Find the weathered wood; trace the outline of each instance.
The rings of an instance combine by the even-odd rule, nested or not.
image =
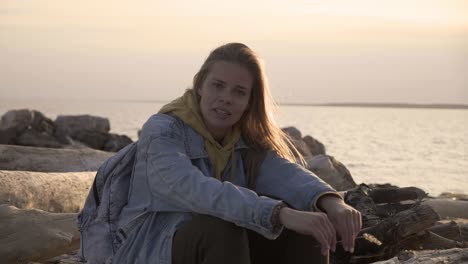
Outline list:
[[[402,211],[410,209],[415,204],[404,204],[396,203],[393,203],[389,204],[380,204],[376,205],[376,215],[382,218],[384,218],[392,216]]]
[[[382,220],[377,214],[377,208],[373,200],[369,196],[368,194],[370,190],[368,186],[364,184],[360,184],[360,185],[346,192],[345,198],[345,202],[361,212],[363,224],[364,228],[376,225]]]
[[[443,237],[427,230],[423,232],[410,237],[402,241],[401,246],[403,249],[410,250],[423,250],[440,249],[461,248],[465,248],[467,247],[466,243],[457,241]]]
[[[79,172],[57,173],[32,172],[26,171],[4,171],[0,170],[0,203],[12,205],[19,208],[28,209],[35,208],[50,212],[62,213],[65,212],[78,212],[82,207],[87,196],[96,172]]]
[[[454,221],[449,221],[451,222],[447,223],[438,224],[428,229],[428,231],[449,239],[461,242],[465,241],[462,235],[462,234],[460,225]]]
[[[355,254],[364,256],[369,255],[381,255],[380,259],[393,256],[402,249],[399,242],[410,236],[420,232],[432,226],[439,218],[437,214],[430,206],[419,204],[412,208],[401,212],[384,220],[378,224],[362,230],[359,236],[362,237],[364,233],[371,234],[383,243],[378,245],[363,238],[356,240]]]
[[[69,172],[92,171],[96,171],[102,163],[116,153],[106,152],[90,149],[59,149],[32,147],[17,146],[11,145],[0,145],[0,170],[18,170],[27,171],[50,172]]]
[[[466,248],[463,249],[459,248],[452,248],[454,249],[440,250],[435,250],[413,251],[405,251],[398,254],[398,256],[388,260],[376,262],[373,264],[412,264],[416,263],[421,264],[439,264],[443,263],[452,264],[464,264],[468,263],[468,249]]]
[[[437,213],[429,206],[422,204],[417,204],[413,208],[401,212],[392,217],[386,219],[377,225],[362,231],[373,235],[379,239],[384,245],[396,243],[404,238],[422,231],[432,226],[440,219]]]
[[[30,261],[39,261],[63,254],[79,248],[79,233],[76,224],[76,213],[61,214],[50,213],[34,209],[23,210],[9,205],[0,205],[0,258],[2,263],[27,263]]]
[[[420,189],[415,187],[406,187],[402,188],[373,188],[369,191],[369,195],[375,203],[392,203],[409,200],[419,200],[427,196],[427,193]]]

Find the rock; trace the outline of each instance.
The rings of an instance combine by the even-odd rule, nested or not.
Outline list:
[[[11,110],[4,114],[1,119],[0,130],[5,130],[11,128],[15,128],[16,132],[20,134],[28,128],[47,133],[51,135],[53,134],[55,129],[54,124],[52,120],[45,117],[41,112],[33,110],[31,111],[27,109],[23,109],[19,110]]]
[[[331,156],[327,155],[319,155],[313,156],[305,157],[307,164],[307,168],[313,172],[319,177],[330,185],[337,190],[340,191],[351,189],[357,186],[350,173],[348,169],[340,162],[335,159]]]
[[[105,145],[109,138],[109,133],[99,131],[91,130],[80,130],[82,131],[77,131],[71,136],[73,140],[77,140],[94,149],[103,150]]]
[[[303,140],[309,149],[312,155],[324,155],[326,154],[326,150],[324,145],[319,141],[312,137],[308,135],[307,135],[301,140]]]
[[[31,110],[32,118],[31,123],[30,125],[31,129],[48,134],[49,135],[53,135],[55,131],[55,125],[53,121],[45,116],[45,115],[38,111],[33,110],[32,112]]]
[[[62,141],[68,136],[74,137],[78,132],[83,131],[95,131],[104,133],[108,133],[110,130],[110,123],[108,119],[100,117],[88,115],[82,115],[68,116],[60,115],[55,119],[56,131],[55,135]]]
[[[312,154],[304,141],[303,142],[301,138],[301,140],[291,139],[291,141],[294,146],[304,158],[306,156],[311,156]],[[296,155],[295,155],[296,157],[298,156]]]
[[[7,112],[2,116],[0,125],[0,129],[3,130],[14,128],[17,134],[22,132],[30,126],[32,119],[31,111],[27,109],[22,109],[20,110],[11,110]]]
[[[123,135],[119,135],[110,133],[108,138],[104,146],[103,150],[106,151],[113,152],[117,152],[126,146],[134,142],[127,136]]]
[[[291,142],[294,146],[299,152],[302,156],[308,156],[312,155],[308,147],[301,137],[301,133],[297,128],[293,127],[286,127],[281,129],[289,136]]]
[[[80,257],[78,255],[78,249],[67,254],[65,254],[49,259],[44,262],[41,262],[44,264],[83,264]],[[42,263],[37,263],[37,264],[41,264]],[[31,264],[33,263],[28,263]]]
[[[50,172],[68,172],[91,171],[97,171],[103,162],[116,153],[113,153],[90,149],[60,149],[18,146],[10,145],[0,145],[0,170],[20,170],[27,171]]]
[[[302,140],[302,135],[300,131],[295,127],[285,127],[281,129],[285,132],[290,138],[298,140]]]
[[[96,172],[73,172],[51,173],[24,171],[10,171],[0,170],[0,204],[8,204],[23,209],[39,209],[50,212],[61,213],[72,213],[79,212],[83,205],[94,179]]]
[[[6,129],[0,129],[0,144],[16,144],[17,133],[15,128],[13,127]]]
[[[429,205],[443,218],[468,218],[468,201],[455,200],[449,199],[428,199],[422,202]]]
[[[458,193],[447,192],[443,192],[437,197],[439,198],[443,198],[455,200],[459,200],[468,201],[468,194]]]
[[[0,246],[0,258],[3,263],[27,263],[30,261],[41,261],[75,250],[79,248],[79,234],[76,223],[76,213],[60,214],[45,212],[41,210],[33,209],[24,210],[8,205],[0,205]]]
[[[40,112],[36,111],[31,111],[27,109],[20,110],[13,110],[9,111],[2,116],[0,127],[0,144],[16,144],[34,146],[43,146],[60,147],[57,141],[53,139],[53,136],[55,128],[54,123]],[[38,136],[37,140],[32,137]]]
[[[54,137],[52,135],[45,132],[40,132],[36,130],[32,129],[27,129],[16,139],[16,143],[17,145],[28,146],[40,147],[57,148],[61,148],[63,145]]]

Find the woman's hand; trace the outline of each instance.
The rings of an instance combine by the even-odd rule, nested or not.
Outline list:
[[[302,234],[311,235],[320,243],[321,247],[321,253],[326,256],[329,250],[335,251],[336,241],[336,233],[334,228],[332,224],[326,214],[319,212],[308,212],[295,210],[287,207],[285,207],[280,210],[280,220],[283,225],[287,228],[295,231]]]
[[[318,199],[317,203],[318,207],[325,211],[330,221],[333,225],[338,234],[341,238],[343,247],[346,251],[353,253],[355,240],[362,227],[362,221],[360,212],[348,205],[341,199],[333,195],[326,195]]]

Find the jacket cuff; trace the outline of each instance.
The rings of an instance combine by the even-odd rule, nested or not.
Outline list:
[[[259,233],[269,239],[276,239],[281,233],[284,227],[281,224],[279,227],[275,226],[272,222],[272,218],[274,211],[274,209],[284,203],[281,201],[273,199],[266,197],[261,197],[261,201],[259,207],[258,213],[259,211],[259,220],[258,224],[263,227]]]

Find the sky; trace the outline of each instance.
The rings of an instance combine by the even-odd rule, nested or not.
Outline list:
[[[257,52],[264,61],[272,93],[276,100],[283,103],[328,103],[347,102],[468,104],[468,0],[359,0],[347,1],[329,0],[265,1],[175,0],[171,1],[145,0],[133,1],[111,0],[1,0],[0,5],[0,99],[103,100],[151,100],[168,101],[180,96],[185,89],[191,86],[191,80],[211,50],[227,42],[243,42]]]

